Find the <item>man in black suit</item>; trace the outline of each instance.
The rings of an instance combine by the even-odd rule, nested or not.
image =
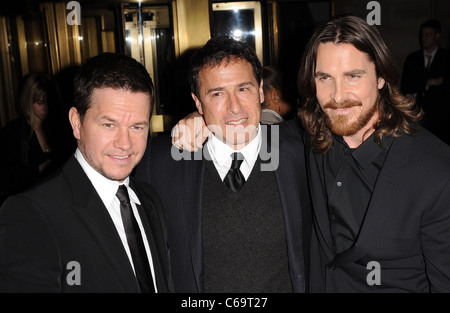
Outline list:
[[[339,16],[331,19],[318,28],[307,47],[299,74],[299,89],[305,101],[299,113],[310,140],[310,150],[307,155],[308,175],[313,203],[315,234],[311,243],[311,292],[450,292],[450,147],[416,123],[422,115],[414,109],[414,102],[406,98],[399,92],[395,63],[376,26],[369,26],[365,20],[352,16]]]
[[[147,71],[140,63],[125,55],[106,53],[93,58],[82,67],[75,78],[75,106],[69,111],[69,118],[79,147],[57,175],[25,192],[9,198],[0,209],[0,292],[168,292],[172,290],[165,222],[160,197],[152,187],[138,182],[128,176],[145,152],[154,93],[152,81]]]
[[[439,46],[439,41],[441,33],[441,26],[438,20],[429,20],[421,24],[420,29],[420,39],[421,49],[408,55],[405,62],[402,75],[401,86],[401,90],[404,94],[415,97],[416,103],[425,110],[424,126],[450,145],[450,129],[446,118],[450,112],[450,94],[449,90],[450,86],[450,56],[448,50]]]
[[[249,45],[226,37],[218,37],[212,39],[194,55],[189,76],[192,95],[199,112],[212,132],[203,148],[193,153],[181,152],[171,144],[171,137],[161,136],[153,139],[136,171],[136,178],[152,183],[160,194],[166,211],[175,292],[305,292],[307,286],[308,258],[310,231],[310,208],[304,163],[303,142],[296,136],[290,138],[289,133],[299,134],[298,124],[268,127],[260,125],[261,105],[264,99],[262,83],[262,67],[254,51]],[[230,170],[234,163],[239,165],[234,169]],[[241,153],[233,160],[234,153]],[[238,175],[235,181],[231,175]]]

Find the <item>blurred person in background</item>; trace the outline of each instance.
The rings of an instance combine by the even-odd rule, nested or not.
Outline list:
[[[446,118],[449,112],[450,100],[449,84],[450,66],[450,58],[448,50],[444,49],[438,44],[441,36],[441,26],[439,21],[435,20],[428,20],[421,24],[420,29],[420,43],[421,49],[408,55],[404,65],[401,84],[401,91],[408,96],[415,98],[417,104],[425,111],[425,115],[423,123],[424,127],[432,132],[448,144],[450,144],[450,130]]]
[[[289,118],[293,110],[292,98],[283,83],[283,77],[280,69],[274,66],[263,66],[263,79],[264,101],[262,104],[261,121],[262,124],[274,124],[279,123]]]
[[[20,101],[22,116],[12,121],[0,130],[0,142],[2,142],[2,151],[0,155],[0,186],[1,194],[0,205],[9,196],[21,191],[37,182],[60,167],[74,149],[74,142],[69,133],[67,118],[61,115],[62,111],[61,97],[58,85],[51,75],[38,72],[25,76],[21,90]]]

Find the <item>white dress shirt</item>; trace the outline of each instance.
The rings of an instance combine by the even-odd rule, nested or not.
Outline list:
[[[111,180],[105,177],[94,169],[86,160],[78,148],[76,148],[75,157],[88,177],[109,213],[118,233],[130,261],[131,265],[134,271],[134,265],[125,232],[120,210],[120,201],[116,196],[120,183],[117,181]],[[155,291],[157,292],[156,282],[151,252],[145,232],[143,228],[139,213],[136,206],[141,204],[136,194],[129,186],[129,176],[123,183],[127,188],[133,212],[141,232],[150,265]]]
[[[259,153],[261,146],[262,138],[260,129],[260,125],[258,125],[257,134],[245,147],[240,150],[235,150],[216,137],[212,134],[210,134],[206,146],[217,171],[223,181],[231,166],[232,161],[231,154],[235,152],[240,152],[244,155],[244,160],[239,168],[246,180],[248,180]]]

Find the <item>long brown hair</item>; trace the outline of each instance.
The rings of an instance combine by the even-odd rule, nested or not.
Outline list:
[[[379,119],[375,125],[374,139],[380,146],[383,135],[398,136],[402,133],[412,135],[416,132],[415,125],[421,119],[423,112],[415,105],[414,100],[406,97],[401,94],[398,87],[399,77],[394,59],[375,25],[370,27],[364,19],[349,15],[333,17],[318,28],[309,42],[304,53],[298,77],[298,87],[303,100],[302,106],[299,110],[299,116],[306,130],[310,136],[313,150],[317,153],[326,153],[332,144],[332,134],[325,122],[325,114],[316,99],[315,72],[317,52],[320,43],[350,44],[360,51],[366,53],[375,66],[377,78],[382,77],[385,81],[383,88],[379,90],[377,105]]]

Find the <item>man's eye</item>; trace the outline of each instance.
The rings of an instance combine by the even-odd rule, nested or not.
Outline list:
[[[104,123],[103,126],[107,128],[110,128],[114,126],[112,123]]]

